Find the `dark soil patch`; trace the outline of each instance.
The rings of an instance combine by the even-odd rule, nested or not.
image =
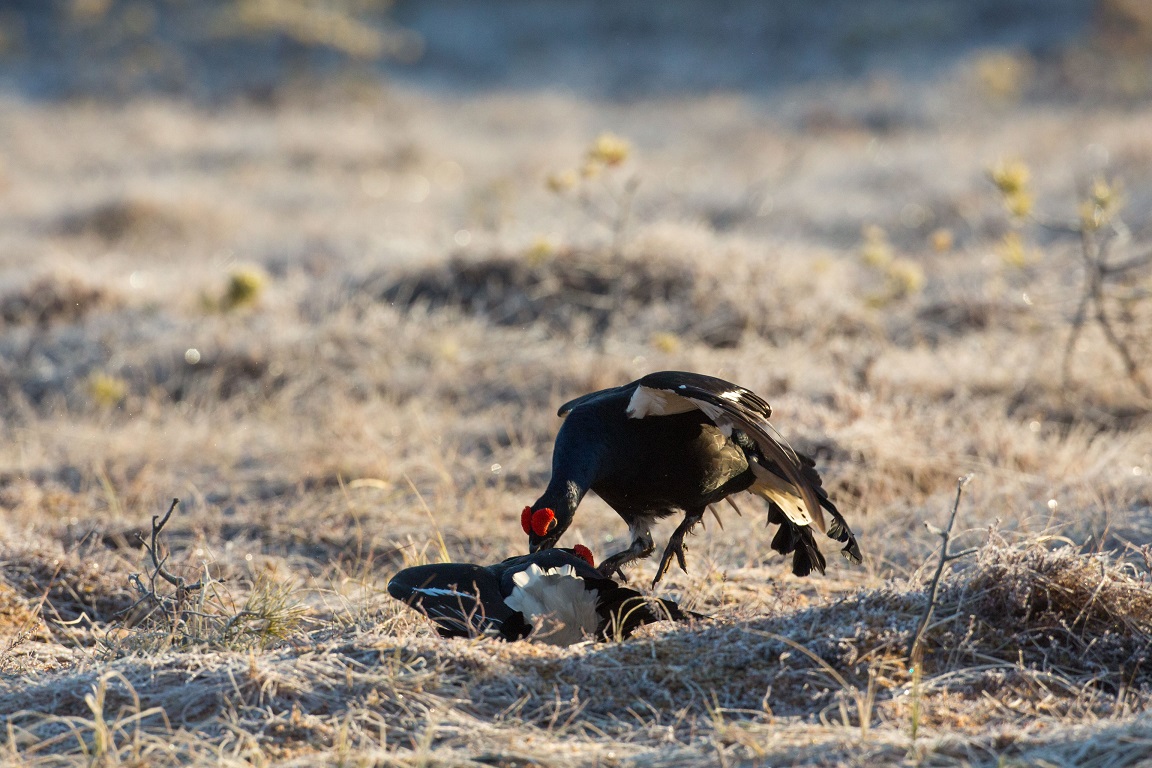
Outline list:
[[[49,277],[42,278],[28,286],[0,297],[0,323],[6,326],[19,326],[32,325],[44,328],[57,323],[76,323],[93,311],[118,307],[121,300],[103,288],[89,285],[73,277]]]
[[[363,282],[362,290],[382,301],[408,309],[423,307],[432,311],[454,308],[506,327],[545,323],[550,331],[568,334],[588,333],[596,336],[639,330],[650,333],[662,331],[724,349],[737,346],[749,324],[748,311],[725,296],[718,282],[688,264],[656,260],[610,259],[575,253],[536,263],[519,256],[496,255],[478,260],[455,256],[445,264],[421,269],[400,276],[376,275]]]
[[[134,239],[148,239],[180,237],[188,232],[191,217],[185,212],[174,210],[154,202],[138,200],[113,200],[95,206],[89,209],[72,213],[62,218],[57,227],[59,233],[68,236],[95,236],[109,243],[114,243]]]
[[[157,364],[157,383],[173,401],[178,402],[201,397],[207,400],[227,400],[240,396],[256,398],[269,395],[281,389],[289,379],[284,370],[264,356],[246,351],[224,350],[217,354],[203,357],[194,364],[183,360]]]
[[[918,341],[925,341],[934,346],[942,341],[963,336],[972,333],[981,333],[993,329],[1020,329],[1030,313],[1029,307],[1001,302],[979,300],[962,302],[938,302],[921,308],[916,314],[916,322],[913,334]]]

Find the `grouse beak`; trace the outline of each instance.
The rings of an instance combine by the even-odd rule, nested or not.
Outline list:
[[[529,550],[532,555],[540,551],[553,548],[559,539],[559,534],[550,534],[536,541],[530,541]]]

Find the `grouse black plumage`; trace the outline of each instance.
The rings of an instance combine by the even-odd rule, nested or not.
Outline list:
[[[792,572],[802,577],[815,569],[823,573],[826,563],[812,534],[813,527],[844,544],[842,554],[854,563],[862,560],[855,537],[824,489],[813,460],[793,450],[772,434],[770,406],[754,392],[718,378],[690,372],[667,371],[650,374],[629,384],[584,395],[563,405],[557,414],[565,418],[555,442],[552,475],[548,488],[533,506],[524,510],[523,523],[533,553],[553,547],[571,524],[576,508],[587,491],[593,490],[626,521],[631,531],[631,546],[607,558],[599,569],[605,576],[619,571],[625,564],[652,555],[654,545],[650,529],[655,520],[683,512],[684,518],[671,536],[657,570],[654,585],[665,575],[673,556],[686,571],[684,537],[700,522],[709,505],[742,491],[753,492],[769,501],[768,523],[780,525],[770,546],[782,554],[793,553]]]
[[[640,626],[665,619],[682,620],[698,615],[683,611],[675,602],[646,597],[603,576],[592,565],[591,553],[580,545],[573,549],[548,549],[532,554],[510,558],[491,566],[455,563],[422,565],[401,570],[387,585],[390,595],[429,617],[442,637],[472,637],[490,632],[508,641],[530,637],[552,644],[565,646],[589,638],[606,639],[627,638]]]

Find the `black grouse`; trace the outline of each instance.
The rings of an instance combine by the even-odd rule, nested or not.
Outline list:
[[[550,644],[566,646],[587,639],[624,639],[642,625],[666,619],[679,620],[700,616],[682,610],[672,601],[646,597],[607,578],[594,568],[592,556],[588,548],[578,545],[571,549],[552,549],[511,558],[490,566],[454,563],[421,565],[401,570],[388,584],[388,593],[433,620],[441,637],[473,637],[490,632],[508,641],[530,637]]]
[[[768,523],[780,525],[770,546],[782,554],[793,553],[792,571],[800,577],[815,569],[823,574],[826,564],[812,533],[813,527],[844,544],[843,556],[858,564],[862,558],[855,537],[824,489],[812,459],[793,450],[772,434],[770,405],[753,392],[718,378],[690,372],[655,372],[629,384],[584,395],[563,405],[557,414],[565,419],[555,441],[551,482],[541,497],[523,512],[522,525],[528,535],[531,553],[553,547],[571,524],[575,510],[588,490],[593,490],[626,521],[632,534],[630,547],[605,559],[599,570],[604,576],[619,572],[624,565],[652,554],[654,546],[650,528],[655,520],[680,513],[685,517],[670,537],[652,585],[665,576],[673,556],[686,571],[684,538],[701,520],[709,505],[745,490],[769,501]]]

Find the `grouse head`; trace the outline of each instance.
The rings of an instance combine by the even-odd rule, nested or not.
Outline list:
[[[549,507],[542,507],[534,509],[530,506],[526,506],[521,513],[521,522],[522,528],[529,538],[529,552],[533,553],[554,547],[557,542],[570,525],[572,516],[558,517],[555,511]],[[588,555],[585,559],[591,559],[591,553],[584,547],[580,546]]]

